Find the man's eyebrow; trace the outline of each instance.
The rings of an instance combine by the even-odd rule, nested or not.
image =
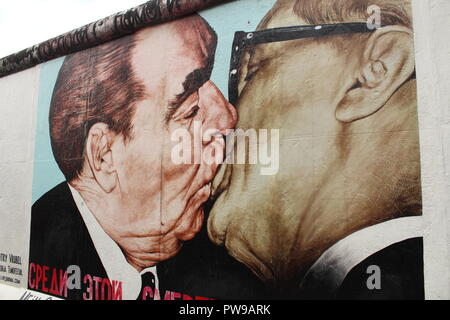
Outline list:
[[[165,117],[166,123],[170,120],[179,107],[188,99],[188,97],[202,87],[210,78],[212,70],[212,65],[208,64],[206,67],[197,69],[187,75],[185,80],[183,83],[183,93],[177,95],[169,104],[168,110]]]

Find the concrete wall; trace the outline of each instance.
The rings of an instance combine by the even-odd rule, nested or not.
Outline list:
[[[414,4],[416,60],[418,84],[418,98],[421,144],[421,154],[423,197],[423,210],[426,223],[424,240],[425,262],[425,281],[426,295],[428,299],[450,299],[450,274],[449,251],[450,247],[449,226],[449,219],[450,199],[449,195],[450,177],[450,125],[450,66],[448,62],[450,57],[450,44],[448,40],[448,30],[450,30],[450,2],[445,0],[415,0]]]
[[[0,91],[2,115],[0,121],[0,175],[1,179],[0,194],[0,219],[2,226],[2,231],[0,245],[0,254],[12,254],[22,257],[22,263],[21,268],[24,275],[15,277],[21,282],[13,285],[20,287],[26,287],[27,280],[28,252],[30,221],[30,213],[33,169],[35,125],[39,83],[39,66],[19,73],[0,79]],[[15,266],[7,263],[3,265]]]
[[[418,97],[420,128],[423,197],[425,269],[425,287],[427,299],[450,299],[450,141],[450,43],[447,38],[450,27],[450,0],[414,0],[414,12],[416,59],[418,86]],[[31,203],[37,95],[39,84],[39,66],[0,79],[0,103],[2,114],[0,121],[0,223],[6,232],[0,235],[0,253],[29,257],[24,244],[28,242],[29,224],[29,215]],[[14,285],[20,287],[26,287],[26,272],[28,261],[22,259],[23,277],[17,277],[21,282]],[[0,284],[0,294],[4,290]]]

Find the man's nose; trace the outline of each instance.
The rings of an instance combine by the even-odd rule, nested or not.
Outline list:
[[[206,129],[216,129],[225,136],[227,129],[232,129],[235,127],[237,120],[237,110],[231,105],[212,81],[208,81],[200,90],[200,100],[201,108],[203,108],[204,116],[203,122]]]

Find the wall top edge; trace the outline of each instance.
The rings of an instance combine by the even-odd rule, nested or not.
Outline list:
[[[130,9],[112,15],[68,32],[23,50],[0,59],[0,78],[35,66],[39,64],[101,44],[127,35],[135,32],[147,26],[161,23],[173,20],[193,13],[214,5],[235,0],[152,0]]]

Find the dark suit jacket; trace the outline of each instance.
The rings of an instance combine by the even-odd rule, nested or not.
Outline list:
[[[423,238],[411,238],[391,245],[379,251],[368,257],[355,266],[349,271],[340,285],[335,290],[333,284],[333,273],[340,273],[338,269],[332,270],[326,279],[316,278],[313,273],[305,279],[305,284],[300,291],[293,294],[293,296],[302,299],[329,300],[337,299],[338,300],[421,300],[425,299],[424,286],[423,261]],[[370,266],[379,266],[380,274],[379,280],[380,288],[368,288],[367,282],[372,273],[367,271]]]
[[[322,279],[312,280],[301,292],[291,288],[266,288],[246,267],[229,256],[222,247],[216,247],[208,239],[205,227],[193,240],[186,242],[178,255],[171,259],[161,262],[157,267],[162,300],[167,291],[176,292],[176,296],[185,294],[192,298],[201,297],[220,299],[424,299],[423,251],[421,238],[411,239],[392,245],[369,257],[351,270],[337,291],[330,292]],[[88,231],[73,199],[67,183],[62,183],[47,193],[33,205],[32,211],[30,257],[30,263],[51,268],[47,276],[51,278],[51,269],[66,270],[69,265],[76,265],[80,267],[83,279],[85,274],[107,279],[107,274],[97,253]],[[382,271],[382,290],[368,290],[366,283],[368,276],[366,270],[369,265],[379,265]],[[87,288],[82,284],[81,290],[68,290],[68,299],[82,299]],[[40,286],[37,291],[49,293]],[[207,213],[211,204],[207,203],[205,209]],[[30,277],[35,281],[36,271]],[[50,286],[48,281],[46,288]]]
[[[49,289],[51,283],[52,269],[56,269],[59,277],[59,270],[65,270],[72,265],[76,265],[80,267],[82,275],[81,280],[81,289],[68,290],[67,299],[82,299],[87,288],[83,281],[85,274],[95,277],[107,278],[106,272],[95,248],[88,230],[74,201],[68,185],[64,182],[54,188],[40,198],[32,207],[30,251],[30,264],[49,267],[47,278],[50,278],[45,286],[33,287],[29,285],[30,289],[50,294]],[[220,299],[241,299],[264,298],[264,289],[259,281],[242,265],[229,256],[223,249],[215,246],[209,241],[204,228],[194,240],[186,242],[178,255],[157,265],[162,300],[167,290],[192,297],[202,297]],[[35,268],[30,276],[36,286],[36,272]]]

